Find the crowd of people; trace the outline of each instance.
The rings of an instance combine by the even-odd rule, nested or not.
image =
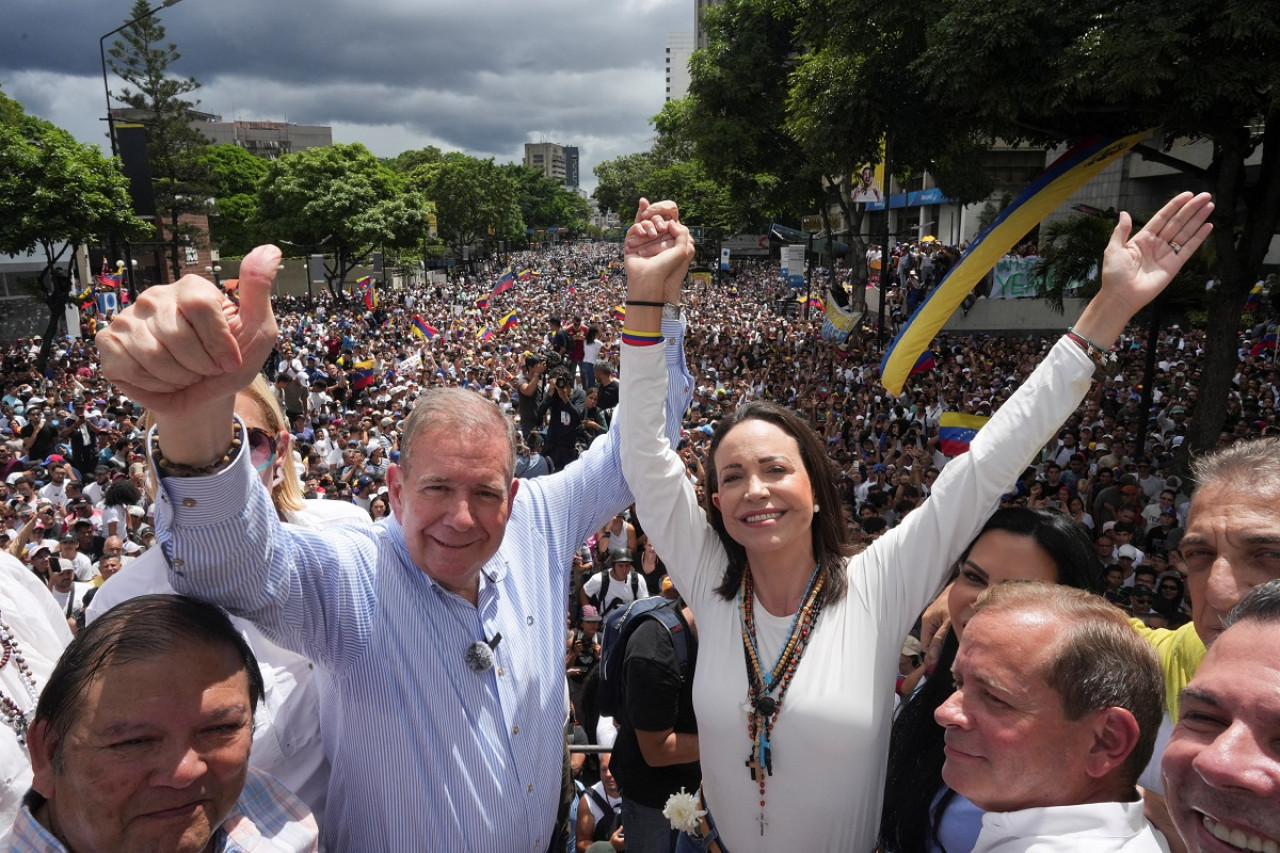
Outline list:
[[[701,781],[707,830],[725,850],[775,850],[780,838],[810,838],[822,849],[975,849],[983,812],[1013,809],[942,768],[943,703],[963,685],[939,674],[965,660],[965,627],[981,590],[1009,579],[1039,580],[1096,591],[1157,642],[1182,643],[1195,633],[1186,537],[1194,494],[1172,467],[1193,416],[1204,333],[1171,325],[1158,335],[1152,411],[1139,409],[1146,337],[1122,326],[1150,292],[1113,291],[1103,319],[1075,325],[1082,343],[1030,336],[941,336],[934,366],[893,397],[879,387],[872,331],[843,347],[821,339],[821,313],[779,309],[795,299],[769,263],[737,262],[725,282],[672,291],[688,263],[675,218],[656,206],[623,257],[617,245],[579,244],[511,256],[509,272],[378,292],[376,302],[266,298],[247,258],[239,304],[252,334],[190,356],[191,337],[124,316],[107,325],[103,352],[89,339],[59,340],[43,372],[31,362],[40,341],[17,341],[3,349],[0,544],[45,591],[61,644],[135,596],[180,591],[227,606],[266,678],[251,761],[307,804],[331,849],[550,849],[567,835],[576,849],[652,850],[673,842],[659,802]],[[594,706],[603,618],[646,597],[672,598],[706,659],[699,684],[658,635],[645,640],[667,667],[651,667],[641,703],[613,720]],[[1221,443],[1225,447],[1273,435],[1280,374],[1269,351],[1244,338]],[[27,676],[3,679],[6,721],[23,734],[58,647]],[[963,456],[944,455],[938,427],[944,411],[995,416]],[[949,253],[933,250],[896,260],[904,293],[936,284]],[[817,501],[768,467],[796,450],[777,450],[760,421],[794,440]],[[618,752],[560,762],[565,675],[577,739]],[[1195,247],[1204,236],[1172,219],[1156,246]],[[27,768],[6,791],[4,821],[17,817],[33,776]],[[1057,559],[1037,575],[1002,573],[1003,564],[1036,565],[1035,547]],[[749,517],[757,481],[786,500]],[[1090,384],[1097,340],[1120,359]],[[1034,550],[1011,561],[1001,536],[1029,537]],[[426,649],[487,647],[439,661]],[[831,704],[864,709],[832,726]],[[684,304],[680,319],[658,318],[662,303]],[[196,296],[208,306],[225,297],[211,285]],[[841,800],[838,821],[816,783]],[[930,597],[952,577],[947,594],[924,613]],[[226,427],[235,417],[237,442],[226,451]],[[320,716],[317,695],[337,703]]]

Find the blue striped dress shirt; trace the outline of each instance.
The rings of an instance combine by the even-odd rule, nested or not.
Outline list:
[[[563,660],[569,567],[576,547],[633,499],[621,474],[616,431],[610,431],[562,473],[521,482],[500,549],[482,568],[477,606],[441,588],[411,562],[399,523],[306,530],[280,525],[245,453],[229,468],[205,478],[165,478],[157,506],[157,530],[176,590],[218,603],[259,625],[274,641],[313,659],[321,670],[321,725],[332,768],[322,839],[329,851],[452,851],[544,853],[549,843],[560,798],[567,698]],[[666,405],[668,438],[676,438],[693,384],[684,366],[681,323],[664,321],[670,390]],[[495,667],[480,674],[468,668],[463,657],[470,644],[500,634]]]

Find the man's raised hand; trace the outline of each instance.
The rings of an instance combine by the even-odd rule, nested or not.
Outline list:
[[[270,304],[270,296],[281,254],[275,246],[259,246],[241,263],[238,305],[207,280],[190,274],[173,285],[150,288],[96,337],[104,375],[122,392],[157,415],[186,418],[211,404],[229,399],[251,382],[275,344],[277,328]]]

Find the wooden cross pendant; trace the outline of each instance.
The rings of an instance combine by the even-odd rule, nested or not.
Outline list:
[[[753,781],[758,781],[764,777],[765,769],[761,762],[757,750],[753,749],[748,759],[744,762],[746,766],[750,768]]]

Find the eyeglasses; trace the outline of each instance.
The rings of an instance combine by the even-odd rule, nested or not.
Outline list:
[[[248,435],[251,460],[256,470],[260,472],[264,470],[275,457],[277,450],[277,444],[276,437],[271,433],[260,428],[253,427],[248,429]]]

